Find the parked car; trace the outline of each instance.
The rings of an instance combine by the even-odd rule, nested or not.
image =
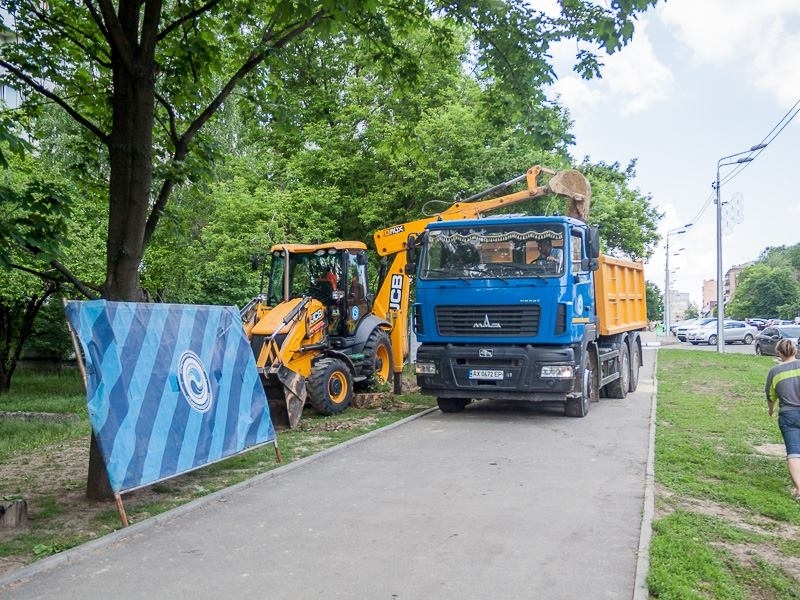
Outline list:
[[[765,325],[766,327],[773,326],[792,325],[796,324],[793,321],[774,318],[766,321]]]
[[[716,322],[715,318],[703,317],[705,318],[698,318],[688,321],[687,321],[675,328],[675,336],[681,341],[687,341],[687,332],[691,329],[703,326],[711,322]]]
[[[729,320],[725,320],[723,333],[724,341],[727,344],[738,342],[748,345],[752,343],[758,332],[757,328],[742,321]],[[717,322],[715,320],[700,327],[689,329],[686,334],[687,339],[691,344],[696,345],[703,343],[711,345],[717,344]]]
[[[755,353],[761,355],[776,356],[775,346],[781,339],[790,338],[797,341],[800,336],[800,325],[778,325],[774,326],[769,326],[755,336]]]
[[[767,325],[767,320],[760,318],[753,318],[745,320],[747,323],[756,327],[760,331],[764,329]]]

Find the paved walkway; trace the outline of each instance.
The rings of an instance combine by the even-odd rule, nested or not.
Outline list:
[[[645,583],[652,502],[652,422],[655,394],[653,371],[656,353],[648,338],[639,389],[624,400],[602,399],[583,420],[533,406],[485,402],[470,405],[462,414],[445,415],[436,410],[298,462],[48,559],[0,579],[0,598],[24,599],[47,598],[102,600],[262,597],[301,599],[467,600],[537,598],[552,600],[647,598]]]

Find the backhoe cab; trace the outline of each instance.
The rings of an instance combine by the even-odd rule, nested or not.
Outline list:
[[[367,291],[367,264],[366,245],[360,242],[332,242],[313,245],[285,244],[273,246],[270,255],[269,277],[266,294],[258,297],[242,310],[244,326],[251,343],[262,382],[266,391],[275,424],[293,428],[298,424],[306,400],[318,412],[325,415],[337,414],[348,407],[355,391],[367,391],[377,384],[391,381],[391,346],[387,330],[389,323],[371,314],[371,298]]]

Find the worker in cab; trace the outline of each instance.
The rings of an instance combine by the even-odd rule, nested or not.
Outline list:
[[[561,258],[563,254],[562,250],[557,248],[553,248],[552,241],[550,238],[544,238],[538,241],[538,249],[539,255],[532,263],[534,266],[541,267],[550,272],[558,272],[561,268]]]

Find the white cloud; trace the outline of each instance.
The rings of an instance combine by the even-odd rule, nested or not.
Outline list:
[[[602,78],[589,81],[584,80],[575,75],[562,77],[553,85],[553,90],[560,98],[561,103],[568,107],[574,115],[592,109],[613,109],[623,114],[634,114],[642,112],[655,104],[667,100],[670,94],[673,81],[672,73],[655,55],[646,32],[647,24],[644,20],[639,22],[632,42],[620,51],[614,54],[602,57],[603,67],[601,68]],[[566,46],[562,46],[554,53],[561,58],[559,62],[565,62]]]
[[[800,96],[800,79],[796,76],[800,69],[800,3],[795,0],[762,0],[756,3],[749,0],[670,0],[658,5],[656,12],[661,21],[674,32],[675,37],[688,47],[696,65],[722,65],[735,68],[741,74],[742,86],[752,85],[775,96],[782,105],[791,106]]]

